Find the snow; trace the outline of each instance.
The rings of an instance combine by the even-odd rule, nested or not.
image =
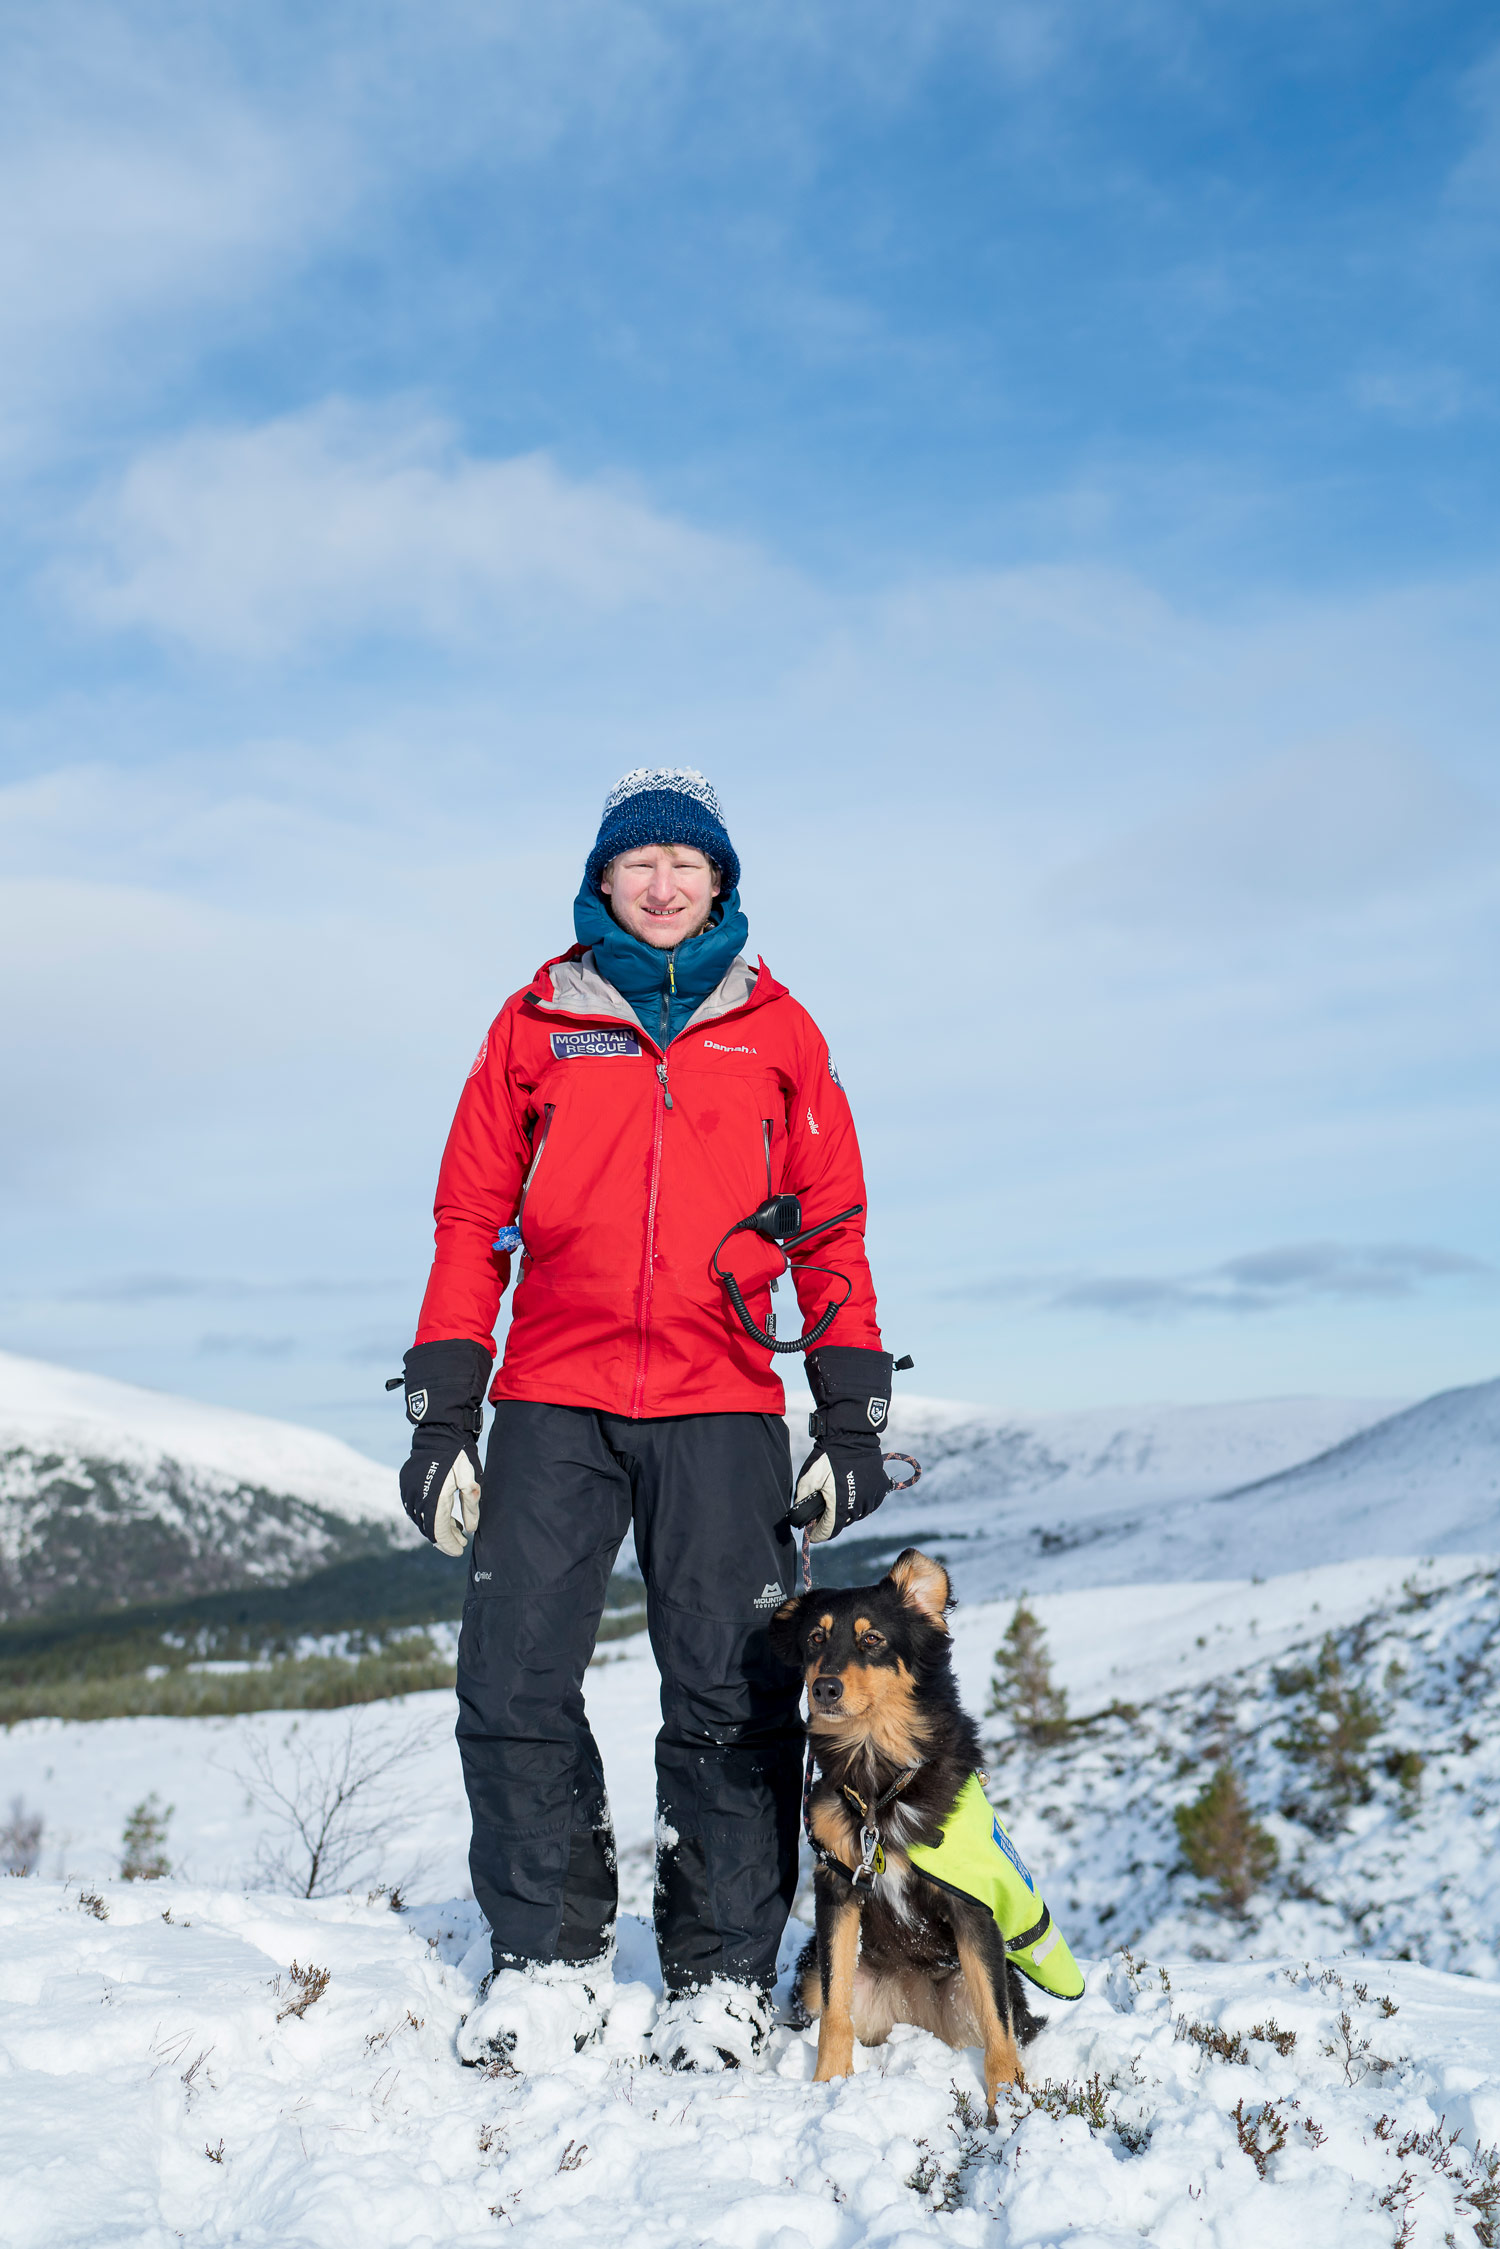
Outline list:
[[[329,1712],[17,1725],[0,1738],[0,1829],[13,1798],[45,1820],[37,1873],[0,1883],[0,2152],[6,2249],[154,2249],[172,2242],[383,2249],[514,2239],[595,2249],[857,2249],[855,2245],[1207,2249],[1387,2249],[1492,2242],[1500,2199],[1485,2150],[1500,2142],[1500,1542],[1490,1473],[1494,1385],[1406,1410],[1328,1402],[1015,1420],[906,1401],[891,1442],[930,1454],[922,1501],[889,1502],[880,1526],[949,1552],[963,1597],[952,1623],[964,1700],[984,1712],[995,1652],[1025,1581],[1079,1728],[1045,1748],[1015,1739],[1005,1713],[984,1718],[991,1787],[1087,1972],[1086,1998],[1053,2014],[992,2130],[983,2121],[978,2059],[904,2028],[838,2085],[813,2085],[816,2038],[780,2021],[761,2069],[702,2078],[665,2072],[647,2054],[659,1993],[649,1922],[658,1683],[644,1635],[601,1648],[587,1683],[619,1840],[623,1912],[603,2039],[531,2079],[460,2067],[454,2045],[488,1955],[466,1874],[468,1829],[447,1693]],[[351,1746],[375,1768],[366,1834],[323,1896],[261,1886],[289,1839],[268,1808],[265,1777],[330,1767]],[[1236,1915],[1180,1866],[1173,1815],[1227,1754],[1281,1854],[1277,1875]],[[1286,1743],[1311,1694],[1296,1681],[1326,1638],[1377,1716],[1365,1799],[1331,1810]],[[268,1465],[266,1425],[67,1376],[31,1397],[57,1420],[74,1380],[103,1421],[181,1456],[190,1419],[221,1469],[226,1425],[248,1424],[236,1474],[287,1488],[295,1464]],[[150,1793],[170,1809],[167,1881],[117,1880],[125,1816]],[[14,1424],[17,1367],[0,1361],[0,1418]],[[807,1932],[805,1891],[782,1953],[785,1972]],[[1039,1524],[1076,1539],[1044,1549]]]
[[[1353,1623],[1395,1598],[1415,1570],[1431,1586],[1462,1580],[1486,1559],[1468,1554],[1439,1557],[1364,1559],[1262,1579],[1130,1585],[1028,1597],[1028,1604],[1047,1630],[1056,1681],[1067,1691],[1073,1716],[1088,1716],[1115,1701],[1145,1701],[1165,1691],[1198,1686],[1255,1661],[1278,1660],[1326,1632]],[[953,1620],[958,1672],[970,1708],[982,1708],[995,1643],[1012,1613],[1008,1603],[960,1606]]]
[[[1494,1556],[1421,1568],[1356,1617],[1354,1601],[1330,1602],[1311,1622],[1322,1629],[1299,1645],[1290,1633],[1274,1635],[1248,1663],[1239,1649],[1217,1678],[1201,1670],[1193,1683],[1168,1660],[1152,1680],[1142,1665],[1136,1683],[1155,1692],[1107,1714],[1096,1691],[1093,1723],[1047,1747],[1029,1748],[993,1725],[991,1796],[1007,1812],[1023,1854],[1047,1869],[1048,1899],[1076,1944],[1139,1944],[1148,1951],[1243,1956],[1292,1948],[1406,1958],[1484,1978],[1500,1974],[1500,1575]],[[1226,1755],[1280,1855],[1276,1875],[1239,1915],[1224,1912],[1182,1868],[1173,1812],[1192,1801]],[[1333,1714],[1319,1706],[1317,1671],[1327,1645],[1338,1662],[1340,1691],[1358,1693],[1374,1731],[1358,1758],[1358,1785],[1341,1791],[1325,1763],[1304,1754],[1309,1735],[1325,1738]],[[1253,1596],[1281,1603],[1275,1580]]]
[[[411,1538],[392,1471],[322,1433],[0,1353],[0,1559],[15,1587],[6,1604],[17,1616],[47,1605],[86,1604],[92,1588],[76,1568],[43,1583],[43,1550],[86,1551],[88,1523],[106,1524],[117,1540],[137,1525],[136,1559],[117,1562],[118,1589],[129,1601],[152,1597],[146,1577],[160,1562],[152,1531],[159,1523],[180,1554],[177,1591],[295,1576],[342,1555],[339,1521],[405,1545]],[[1009,1591],[1019,1577],[1034,1588],[1153,1579],[1249,1575],[1257,1566],[1248,1535],[1195,1547],[1184,1528],[1195,1502],[1314,1460],[1389,1414],[1389,1401],[1302,1398],[1200,1406],[1162,1405],[1025,1418],[897,1394],[890,1441],[922,1459],[925,1477],[909,1499],[888,1501],[877,1529],[892,1551],[910,1539],[953,1559],[972,1598]],[[1316,1559],[1339,1560],[1356,1550],[1333,1529]],[[794,1445],[805,1438],[807,1399],[788,1403]],[[262,1493],[284,1502],[268,1512]]]
[[[1083,2001],[1056,2015],[1029,2052],[1029,2091],[1002,2098],[997,2127],[984,2127],[976,2059],[903,2029],[839,2084],[814,2086],[815,2033],[777,2028],[762,2071],[699,2078],[668,2074],[642,2055],[656,2000],[645,1924],[623,1925],[605,2037],[558,2071],[525,2080],[456,2066],[453,2046],[478,1966],[472,1905],[400,1915],[359,1897],[310,1903],[164,1882],[79,1891],[29,1880],[0,1888],[5,2236],[12,2249],[231,2242],[279,2249],[494,2242],[680,2249],[838,2249],[1155,2243],[1371,2249],[1479,2239],[1465,2195],[1486,2180],[1473,2151],[1500,2126],[1500,1987],[1386,1963],[1357,1996],[1353,1971],[1294,1960],[1242,1964],[1094,1962]],[[1242,2060],[1218,2060],[1189,2029],[1241,2039]],[[310,1969],[327,1971],[321,1994],[292,2014]]]
[[[925,1474],[910,1495],[888,1499],[877,1520],[883,1546],[915,1543],[947,1560],[970,1598],[1095,1586],[1250,1578],[1293,1563],[1308,1567],[1367,1558],[1500,1550],[1500,1381],[1446,1393],[1395,1412],[1373,1401],[1290,1400],[1207,1407],[1167,1407],[1017,1420],[898,1396],[891,1422],[891,1444],[922,1459]]]
[[[0,1351],[0,1455],[15,1446],[31,1452],[95,1455],[149,1469],[165,1459],[225,1481],[294,1496],[352,1521],[404,1525],[395,1474],[336,1439],[299,1426],[160,1393]]]
[[[169,1849],[174,1865],[192,1881],[225,1888],[244,1878],[264,1837],[264,1820],[246,1796],[247,1744],[258,1740],[275,1756],[306,1740],[330,1749],[354,1730],[388,1727],[409,1747],[405,1791],[419,1806],[405,1827],[391,1826],[381,1863],[365,1870],[370,1880],[402,1881],[418,1865],[424,1895],[456,1895],[467,1887],[468,1819],[452,1737],[454,1704],[447,1692],[434,1692],[364,1709],[256,1714],[230,1719],[33,1720],[0,1735],[0,1807],[19,1794],[46,1822],[41,1873],[52,1879],[104,1880],[117,1870],[124,1817],[149,1791],[176,1807]],[[1279,1713],[1268,1672],[1335,1632],[1398,1604],[1414,1575],[1429,1589],[1457,1588],[1495,1563],[1482,1557],[1361,1561],[1254,1581],[1095,1588],[1033,1598],[1072,1716],[1088,1718],[1116,1703],[1146,1706],[1204,1692],[1253,1672]],[[659,1683],[645,1633],[600,1647],[587,1680],[588,1711],[604,1760],[619,1849],[624,1900],[648,1911],[655,1826],[653,1744],[659,1717]],[[960,1603],[952,1618],[956,1670],[965,1704],[977,1714],[986,1708],[995,1649],[1013,1612],[1010,1602]],[[1043,1867],[1059,1863],[1059,1836],[1032,1834],[1030,1847]],[[1446,1611],[1421,1609],[1405,1619],[1410,1634],[1431,1635]],[[1124,1792],[1100,1818],[1123,1817]],[[1405,1659],[1414,1679],[1419,1659],[1415,1640]]]

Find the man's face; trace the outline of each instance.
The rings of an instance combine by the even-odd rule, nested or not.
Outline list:
[[[615,919],[631,934],[657,948],[675,947],[705,927],[720,889],[719,874],[702,851],[682,846],[652,846],[620,854],[601,876],[601,889],[609,900]]]

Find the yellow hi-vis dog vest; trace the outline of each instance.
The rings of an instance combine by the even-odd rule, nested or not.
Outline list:
[[[1084,1978],[1017,1851],[985,1797],[978,1774],[971,1775],[960,1792],[937,1846],[906,1845],[906,1856],[926,1877],[987,1907],[999,1928],[1009,1957],[1027,1978],[1051,1996],[1070,2001],[1083,1996]]]

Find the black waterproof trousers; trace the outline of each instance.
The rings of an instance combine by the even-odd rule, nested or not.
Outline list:
[[[800,1676],[774,1660],[766,1643],[770,1615],[795,1588],[796,1541],[785,1523],[790,1491],[789,1436],[779,1416],[723,1413],[640,1420],[548,1404],[501,1401],[490,1436],[458,1654],[459,1742],[474,1827],[470,1863],[475,1895],[490,1924],[495,1963],[591,1959],[606,1947],[616,1908],[615,1852],[599,1755],[581,1694],[615,1555],[630,1527],[646,1585],[648,1629],[661,1677],[655,1924],[666,1987],[678,1991],[718,1975],[769,1986],[795,1887],[801,1780]]]

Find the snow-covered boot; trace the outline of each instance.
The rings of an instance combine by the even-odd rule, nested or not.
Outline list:
[[[772,2019],[769,1998],[759,1987],[715,1976],[708,1984],[666,1998],[651,2034],[652,2057],[675,2069],[714,2071],[756,2067],[770,2033]]]
[[[492,1971],[480,1984],[476,2006],[459,2028],[457,2039],[458,2058],[467,2065],[495,2063],[527,2075],[558,2068],[598,2037],[606,2020],[613,1981],[612,1958],[609,1954],[588,1963],[534,1963]]]

